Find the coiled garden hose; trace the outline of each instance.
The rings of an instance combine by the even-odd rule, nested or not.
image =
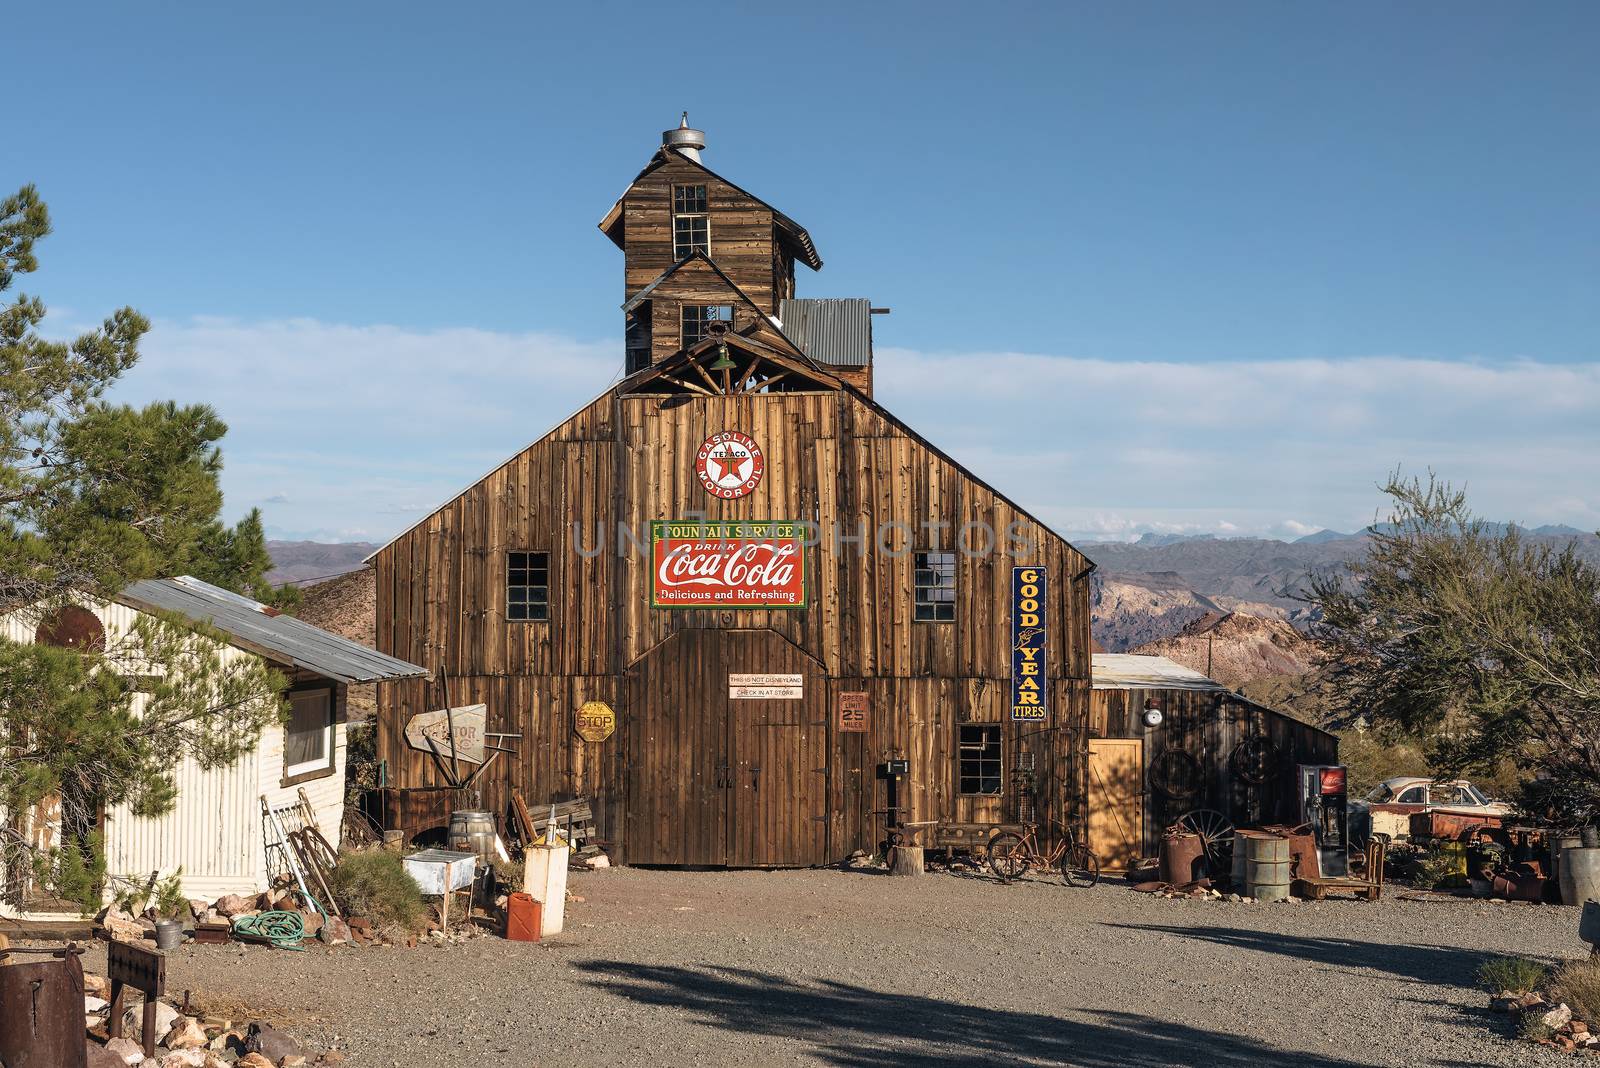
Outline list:
[[[299,944],[305,936],[305,929],[302,915],[298,912],[273,910],[250,916],[238,916],[233,921],[233,930],[240,934],[265,941],[278,948],[300,951],[303,947]]]

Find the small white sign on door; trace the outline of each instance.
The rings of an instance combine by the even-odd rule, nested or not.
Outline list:
[[[803,675],[799,674],[729,674],[729,698],[733,700],[803,700]]]

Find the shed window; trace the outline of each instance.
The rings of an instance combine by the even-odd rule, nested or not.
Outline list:
[[[930,552],[914,553],[915,587],[914,620],[919,621],[947,622],[955,619],[955,552]]]
[[[676,185],[674,189],[673,227],[674,259],[680,260],[697,250],[709,254],[709,217],[707,213],[706,187],[702,185]]]
[[[723,322],[731,325],[733,321],[733,309],[731,305],[683,305],[682,310],[682,334],[681,343],[683,347],[688,347],[706,338],[706,326],[712,322]]]
[[[545,552],[509,552],[507,556],[507,604],[506,619],[514,621],[548,621],[549,603],[549,554]]]
[[[959,793],[969,795],[998,795],[1001,791],[1001,727],[996,724],[968,724],[959,726]]]
[[[327,689],[293,691],[289,692],[290,714],[285,727],[284,758],[284,777],[309,776],[319,772],[331,772],[334,765],[334,723],[332,693]]]

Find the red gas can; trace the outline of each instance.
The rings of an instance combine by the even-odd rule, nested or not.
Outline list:
[[[539,941],[541,937],[542,921],[542,904],[526,893],[517,892],[509,895],[506,911],[506,929],[505,936],[508,940],[525,941]]]

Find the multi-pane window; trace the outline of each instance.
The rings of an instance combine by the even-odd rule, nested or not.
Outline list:
[[[673,189],[674,204],[673,223],[674,259],[680,260],[697,250],[709,254],[709,218],[707,212],[706,186],[702,185],[675,185]]]
[[[955,616],[955,552],[929,552],[914,553],[915,621],[953,622]]]
[[[959,793],[973,795],[998,795],[1001,791],[1001,727],[997,724],[966,724],[959,727]]]
[[[545,552],[509,552],[507,556],[507,620],[542,621],[549,619],[549,554]]]
[[[731,325],[733,321],[733,309],[731,305],[683,305],[682,310],[682,332],[681,343],[683,347],[688,347],[704,339],[707,335],[707,325],[712,322],[723,322]]]

